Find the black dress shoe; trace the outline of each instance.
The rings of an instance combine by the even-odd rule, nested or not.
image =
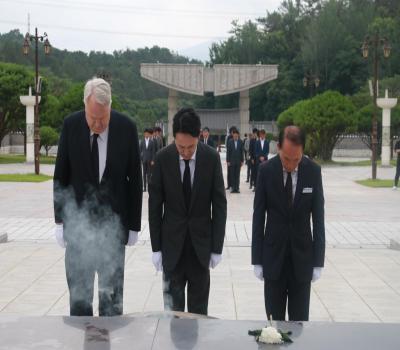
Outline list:
[[[226,190],[229,190],[230,188],[231,187],[227,187]]]

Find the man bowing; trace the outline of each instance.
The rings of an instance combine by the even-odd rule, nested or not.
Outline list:
[[[123,311],[123,289],[124,279],[125,245],[136,244],[141,226],[142,192],[142,180],[138,138],[136,126],[129,118],[111,109],[111,92],[110,85],[102,79],[95,78],[87,82],[84,89],[84,99],[85,109],[65,118],[60,138],[54,176],[54,203],[56,227],[56,239],[61,246],[66,247],[65,260],[66,275],[70,296],[70,316],[93,316],[92,308],[95,275],[97,272],[99,289],[99,316],[121,315]]]
[[[173,121],[173,130],[174,142],[157,153],[149,187],[149,224],[153,255],[152,259],[157,271],[163,271],[164,305],[166,310],[185,311],[185,288],[187,285],[187,312],[207,315],[210,283],[209,267],[215,268],[221,260],[225,231],[227,208],[221,164],[217,151],[199,141],[201,120],[192,108],[178,110]]]
[[[324,201],[321,172],[320,167],[303,155],[305,135],[297,126],[288,126],[279,134],[279,155],[260,165],[254,202],[252,242],[252,262],[255,274],[259,279],[264,280],[264,291],[266,312],[268,317],[272,316],[273,320],[285,320],[286,304],[288,308],[289,321],[307,321],[309,317],[309,309],[311,281],[315,281],[319,278],[324,265],[325,245],[324,210]],[[309,217],[312,216],[312,231]],[[265,215],[268,219],[265,224]]]

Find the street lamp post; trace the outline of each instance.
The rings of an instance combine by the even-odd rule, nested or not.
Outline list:
[[[372,151],[372,179],[376,180],[377,174],[377,146],[378,142],[377,135],[378,131],[377,124],[377,112],[378,114],[377,97],[378,92],[377,90],[378,74],[379,54],[378,49],[382,45],[384,58],[388,58],[390,55],[391,48],[388,41],[386,37],[381,37],[377,31],[372,37],[366,36],[361,48],[363,57],[367,59],[369,55],[369,48],[371,47],[373,51],[373,104],[372,127],[371,143]]]
[[[310,97],[314,96],[313,95],[313,87],[318,88],[320,84],[320,80],[318,76],[317,75],[309,74],[305,74],[304,78],[303,79],[303,85],[306,89],[307,86],[310,87]]]
[[[39,117],[39,95],[40,89],[39,70],[38,49],[38,45],[39,41],[44,43],[44,51],[46,55],[50,54],[51,46],[47,37],[47,32],[43,36],[39,36],[37,28],[35,28],[35,35],[31,35],[28,33],[26,33],[24,42],[23,47],[23,51],[24,55],[28,55],[31,41],[35,43],[35,98],[34,121],[34,148],[35,170],[35,174],[39,175],[40,171],[40,140]]]

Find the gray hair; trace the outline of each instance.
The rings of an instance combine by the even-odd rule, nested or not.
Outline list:
[[[103,79],[99,78],[93,78],[86,82],[84,89],[84,102],[86,106],[89,97],[93,95],[97,103],[107,106],[111,106],[112,101],[111,96],[111,88],[109,83]]]

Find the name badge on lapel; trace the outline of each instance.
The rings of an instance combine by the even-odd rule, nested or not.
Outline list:
[[[305,194],[309,194],[313,193],[313,188],[309,187],[304,187],[302,193]]]

